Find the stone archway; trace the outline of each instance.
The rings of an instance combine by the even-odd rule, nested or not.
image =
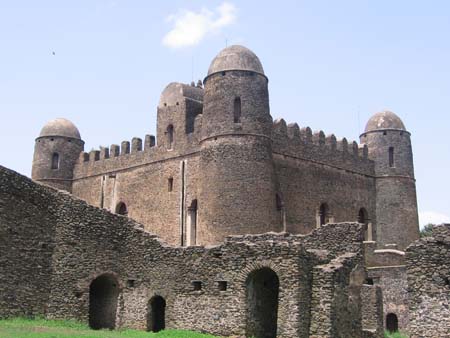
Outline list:
[[[150,299],[148,304],[147,319],[147,331],[158,332],[165,329],[165,314],[166,302],[164,298],[160,296],[155,296]]]
[[[398,330],[398,320],[397,315],[393,313],[389,313],[386,317],[386,329],[390,332],[397,332]]]
[[[117,279],[112,274],[103,274],[92,281],[90,285],[89,296],[89,326],[93,329],[104,329],[102,328],[114,329],[115,327],[119,288]]]
[[[279,283],[279,279],[276,273],[268,267],[264,267],[250,273],[246,281],[246,301],[247,305],[246,334],[247,337],[269,338],[275,338],[277,333],[278,305]]]

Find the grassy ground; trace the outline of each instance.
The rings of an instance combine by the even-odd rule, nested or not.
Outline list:
[[[398,332],[392,333],[387,332],[389,331],[385,331],[385,335],[384,333],[385,338],[408,338],[408,336],[402,333]]]
[[[131,330],[117,330],[113,331],[107,330],[92,330],[86,325],[80,323],[69,321],[58,321],[38,319],[32,320],[28,319],[16,318],[17,319],[0,320],[0,338],[72,338],[76,337],[87,338],[174,338],[214,338],[214,336],[180,330],[165,330],[158,333],[152,333],[143,331]]]

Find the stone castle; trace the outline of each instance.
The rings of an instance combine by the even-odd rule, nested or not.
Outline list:
[[[244,46],[229,46],[213,59],[203,83],[191,84],[171,83],[162,92],[157,110],[157,138],[151,135],[85,153],[80,131],[66,119],[56,119],[45,125],[36,139],[31,181],[3,168],[0,172],[0,229],[5,235],[0,247],[5,271],[0,274],[0,317],[27,313],[88,321],[94,328],[132,327],[157,331],[166,327],[198,330],[227,336],[288,337],[383,337],[383,327],[393,331],[400,329],[420,337],[428,336],[424,328],[435,330],[429,337],[446,336],[450,329],[449,296],[450,227],[440,226],[429,246],[420,241],[411,138],[401,119],[392,112],[384,111],[371,116],[358,144],[280,120],[273,121],[269,109],[268,79],[257,56]],[[423,295],[423,277],[420,272],[438,267],[442,271],[433,277],[434,293]],[[427,318],[424,314],[429,307],[436,310]],[[432,257],[429,264],[421,259],[422,255]],[[436,330],[436,319],[446,323]],[[24,267],[24,271],[13,269],[18,264]]]

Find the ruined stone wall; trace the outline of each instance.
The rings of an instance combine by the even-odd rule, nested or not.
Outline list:
[[[362,316],[362,325],[365,332],[365,337],[371,337],[384,338],[383,309],[382,290],[380,286],[370,285],[364,284],[361,289],[362,309],[361,308]]]
[[[50,281],[52,273],[52,256],[55,245],[54,241],[55,235],[56,220],[54,214],[56,210],[55,195],[51,190],[35,183],[15,173],[0,166],[0,318],[19,316],[41,316],[46,314],[48,299],[50,291]]]
[[[409,304],[410,315],[409,332],[412,338],[425,337],[448,337],[450,329],[450,224],[438,226],[434,228],[432,237],[423,238],[412,243],[408,248],[406,252],[406,258]]]
[[[50,318],[88,320],[90,283],[97,277],[105,274],[117,281],[118,295],[115,327],[147,328],[149,301],[156,295],[164,297],[166,304],[166,327],[191,329],[222,335],[244,335],[250,320],[247,311],[249,304],[247,283],[252,272],[267,269],[273,271],[279,280],[277,320],[277,337],[308,337],[311,319],[309,311],[314,288],[318,290],[324,282],[320,274],[315,277],[315,270],[336,271],[325,288],[336,291],[329,294],[336,316],[326,324],[331,337],[359,336],[355,332],[361,328],[360,316],[354,311],[341,308],[339,304],[348,304],[356,299],[355,309],[360,308],[359,297],[351,297],[349,281],[351,274],[362,259],[361,248],[354,245],[355,252],[330,259],[333,255],[324,248],[324,244],[314,246],[313,240],[308,236],[281,234],[255,236],[251,239],[245,236],[230,238],[222,245],[208,248],[200,247],[179,248],[169,246],[153,235],[143,230],[142,226],[126,217],[113,214],[89,205],[71,196],[37,184],[15,173],[2,169],[2,202],[16,194],[24,209],[36,204],[33,214],[37,216],[34,223],[27,225],[30,231],[35,230],[40,234],[43,226],[47,229],[54,223],[53,230],[46,233],[51,242],[52,252],[44,254],[31,250],[36,260],[44,258],[41,278],[20,270],[22,278],[29,279],[35,293],[36,302]],[[360,224],[329,225],[328,238],[334,238],[338,244],[329,250],[338,253],[344,251],[344,246],[357,241],[363,235]],[[10,228],[30,221],[28,215],[17,211],[7,211],[0,214],[2,232],[5,224]],[[1,311],[12,313],[23,304],[28,308],[27,303],[21,301],[13,306],[2,303]],[[14,276],[14,266],[10,263],[1,275]],[[329,316],[318,307],[314,313],[319,319]],[[15,288],[22,293],[22,284],[16,282]],[[201,283],[200,289],[196,290],[193,282]],[[347,239],[349,233],[357,236],[352,240]],[[5,283],[0,286],[11,288],[12,284]],[[226,289],[218,287],[226,282]],[[317,233],[317,239],[322,238],[323,234]],[[19,244],[19,250],[26,249]]]

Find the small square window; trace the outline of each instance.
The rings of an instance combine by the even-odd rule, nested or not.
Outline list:
[[[226,291],[227,289],[227,281],[218,281],[218,287],[219,291]]]
[[[133,279],[128,279],[127,283],[127,287],[132,288],[135,286],[135,280]]]
[[[193,290],[196,291],[200,291],[202,288],[202,282],[200,281],[192,281]]]

